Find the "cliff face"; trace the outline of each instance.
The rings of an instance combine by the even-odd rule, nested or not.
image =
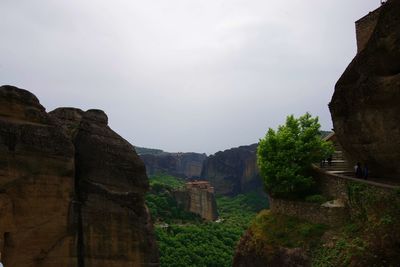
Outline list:
[[[243,146],[222,151],[208,157],[204,162],[201,177],[204,179],[209,181],[214,186],[216,194],[229,195],[234,195],[254,190],[258,190],[262,193],[262,180],[257,167],[256,159],[257,143],[249,146]]]
[[[0,183],[1,189],[0,198],[1,210],[6,212],[0,221],[0,237],[2,241],[2,261],[7,266],[158,266],[158,254],[150,218],[144,202],[144,195],[148,188],[144,165],[130,144],[110,129],[107,125],[107,117],[102,111],[96,110],[83,111],[70,108],[58,109],[48,114],[33,95],[26,91],[12,87],[0,87],[0,141]]]
[[[370,31],[371,26],[375,24],[370,22],[364,30],[372,33],[365,45],[361,47],[359,52],[350,64],[335,86],[335,91],[331,101],[330,106],[335,132],[341,144],[354,162],[358,161],[368,164],[372,176],[394,178],[400,176],[400,165],[395,163],[400,159],[400,118],[400,36],[400,1],[388,0],[378,11],[371,14],[376,17],[376,26]],[[357,33],[361,34],[364,28],[360,28]],[[366,36],[361,36],[360,40],[365,40]]]
[[[68,218],[71,207],[74,182],[74,146],[62,130],[46,112],[36,97],[27,91],[4,85],[0,90],[0,204],[1,208],[0,229],[0,247],[2,254],[2,262],[7,266],[55,266],[55,262],[61,266],[72,266],[76,259],[75,251],[70,250],[74,242],[74,236]]]
[[[191,182],[187,183],[185,190],[181,190],[173,192],[174,197],[180,207],[181,206],[184,210],[200,215],[204,220],[215,221],[218,217],[217,206],[213,189],[208,182],[202,181],[197,182]]]
[[[205,154],[193,153],[175,153],[161,152],[163,153],[151,154],[140,154],[140,156],[143,160],[145,164],[148,175],[154,175],[160,173],[164,173],[175,176],[179,177],[188,178],[196,178],[200,177],[203,162],[207,156]]]

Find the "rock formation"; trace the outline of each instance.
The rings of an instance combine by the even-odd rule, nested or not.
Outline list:
[[[269,251],[272,248],[263,248],[261,249],[257,247],[259,241],[257,239],[252,231],[248,230],[240,240],[236,249],[234,257],[232,266],[235,267],[266,267],[264,266],[273,267],[306,267],[311,266],[309,258],[305,250],[298,248],[286,248],[284,247],[274,248],[273,252]]]
[[[180,207],[187,211],[200,215],[204,220],[215,221],[218,217],[217,206],[214,194],[214,188],[206,181],[195,181],[186,183],[186,187],[185,190],[179,190],[173,192],[175,199]]]
[[[398,180],[400,176],[400,165],[396,163],[400,160],[400,104],[400,0],[389,0],[377,11],[371,13],[357,23],[357,29],[359,48],[359,52],[350,64],[335,86],[335,91],[330,104],[330,108],[335,131],[340,142],[350,158],[354,162],[358,161],[368,164],[371,176],[394,178]]]
[[[195,153],[170,153],[166,152],[156,153],[146,153],[145,150],[141,149],[144,153],[139,155],[144,161],[146,168],[148,176],[162,173],[167,174],[178,177],[187,178],[199,178],[201,174],[202,166],[204,159],[205,161],[206,156],[205,154]]]
[[[207,180],[214,186],[216,194],[229,195],[235,195],[246,192],[256,190],[263,193],[262,179],[259,173],[256,161],[257,144],[246,146],[242,146],[218,152],[215,154],[208,157],[204,162],[202,172],[201,178]]]
[[[62,266],[71,266],[76,260],[76,251],[69,251],[74,243],[74,236],[69,216],[72,206],[72,193],[74,189],[74,146],[63,131],[45,111],[36,97],[27,91],[4,85],[0,90],[0,204],[1,208],[0,233],[2,262],[7,266],[55,266],[55,264]]]
[[[0,243],[3,263],[7,266],[35,266],[40,267],[61,266],[158,266],[158,254],[149,214],[144,203],[144,194],[149,189],[144,165],[131,145],[108,127],[106,114],[99,110],[84,111],[71,108],[60,108],[48,114],[34,95],[24,90],[9,86],[1,86],[0,91]]]

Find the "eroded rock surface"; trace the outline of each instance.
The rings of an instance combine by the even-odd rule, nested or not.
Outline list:
[[[188,178],[200,178],[203,162],[206,158],[206,154],[194,153],[174,153],[162,152],[157,154],[140,154],[140,156],[143,160],[146,166],[147,173],[148,175],[167,174],[172,175],[177,177]]]
[[[400,174],[400,165],[396,163],[400,160],[400,108],[400,0],[388,0],[380,9],[379,13],[375,12],[370,14],[377,16],[376,26],[369,39],[347,68],[337,83],[335,89],[330,106],[335,132],[341,144],[349,155],[353,162],[367,163],[372,176],[393,178],[399,180]]]
[[[257,166],[256,159],[257,143],[249,146],[242,146],[218,152],[215,154],[208,157],[204,162],[202,172],[202,179],[208,180],[215,189],[216,194],[229,195],[235,195],[255,190],[262,192],[263,190],[261,177]]]
[[[76,262],[75,253],[70,249],[74,243],[74,231],[70,227],[69,217],[74,188],[74,148],[72,143],[63,131],[47,113],[36,97],[28,91],[9,86],[1,86],[0,91],[0,208],[1,212],[0,225],[0,233],[2,262],[7,266],[72,266]]]
[[[144,203],[144,195],[149,187],[144,165],[132,146],[109,128],[106,114],[99,110],[84,111],[72,108],[61,108],[47,114],[34,95],[27,91],[3,85],[0,89],[0,208],[2,214],[0,221],[0,233],[2,260],[5,266],[47,266],[97,266],[117,267],[124,266],[158,266],[158,252],[148,211]]]
[[[251,230],[248,230],[240,240],[236,249],[233,261],[233,267],[246,267],[250,266],[255,267],[266,267],[264,266],[273,267],[307,267],[311,266],[310,258],[305,250],[301,248],[272,247],[262,247],[261,242],[255,238]]]
[[[214,192],[214,188],[206,181],[195,181],[186,183],[185,189],[179,190],[173,192],[174,197],[180,207],[181,206],[184,210],[200,215],[204,220],[215,221],[218,217],[217,206],[215,197]]]

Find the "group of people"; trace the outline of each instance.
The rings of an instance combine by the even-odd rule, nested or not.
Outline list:
[[[365,163],[363,167],[360,162],[356,162],[358,163],[354,166],[355,175],[357,178],[361,178],[366,179],[368,178],[369,172],[368,168],[366,164]]]

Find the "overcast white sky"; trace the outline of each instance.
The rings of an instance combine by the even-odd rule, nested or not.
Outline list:
[[[169,151],[190,151],[211,153],[232,147],[257,142],[269,128],[283,123],[288,114],[301,115],[307,111],[319,116],[323,129],[331,129],[331,120],[327,105],[333,93],[334,84],[356,53],[354,21],[381,5],[378,0],[292,0],[288,1],[252,0],[112,0],[37,0],[0,0],[1,21],[0,26],[0,83],[14,85],[32,91],[49,111],[61,106],[71,106],[83,109],[98,108],[106,111],[111,127],[134,145],[159,148]]]

